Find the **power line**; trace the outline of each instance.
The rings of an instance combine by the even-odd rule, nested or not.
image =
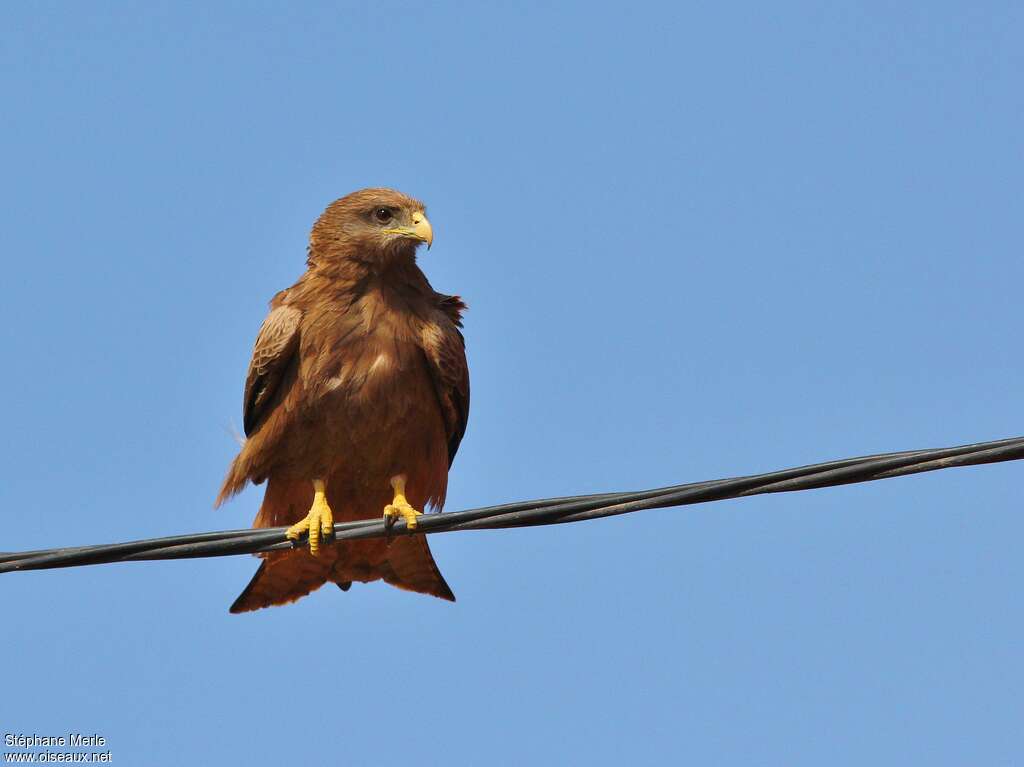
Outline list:
[[[501,529],[577,522],[649,509],[696,504],[767,493],[788,492],[864,482],[950,468],[1024,459],[1024,436],[947,448],[890,453],[844,459],[761,474],[678,485],[652,490],[575,496],[518,502],[420,517],[415,531],[406,530],[405,521],[397,521],[390,534],[423,534],[482,529]],[[306,545],[306,538],[293,543],[285,537],[285,527],[190,534],[122,543],[0,554],[0,573],[132,561],[211,557],[290,549]],[[334,536],[338,541],[388,536],[382,518],[334,524]]]

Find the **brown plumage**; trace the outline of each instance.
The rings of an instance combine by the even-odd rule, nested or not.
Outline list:
[[[391,481],[403,477],[408,504],[422,511],[428,503],[440,510],[445,500],[448,470],[465,430],[469,405],[469,382],[461,326],[462,300],[435,292],[416,263],[416,247],[433,236],[421,203],[391,189],[365,189],[333,202],[315,223],[310,240],[306,273],[291,287],[277,294],[256,340],[244,392],[244,426],[247,440],[227,472],[217,506],[251,482],[268,484],[254,527],[290,526],[303,519],[314,504],[314,480],[322,482],[334,522],[379,517],[398,497]],[[266,554],[253,580],[230,608],[233,613],[294,601],[330,581],[347,590],[352,581],[383,580],[398,587],[454,601],[452,593],[435,564],[424,535],[327,543],[315,556],[306,549]]]

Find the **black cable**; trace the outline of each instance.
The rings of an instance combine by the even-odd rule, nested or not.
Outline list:
[[[1024,459],[1024,436],[956,447],[882,454],[839,460],[756,475],[686,484],[645,491],[597,494],[525,501],[420,517],[415,531],[407,531],[404,521],[398,520],[390,534],[427,534],[465,530],[510,528],[568,523],[657,508],[695,504],[766,493],[788,492],[857,483],[955,467]],[[237,530],[183,535],[123,543],[0,554],[0,573],[129,561],[194,558],[283,550],[306,545],[306,539],[294,543],[285,538],[285,527],[251,530]],[[337,541],[387,536],[382,518],[334,524],[334,536]]]

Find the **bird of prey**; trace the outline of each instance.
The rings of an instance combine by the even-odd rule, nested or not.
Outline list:
[[[422,203],[390,188],[361,189],[330,204],[312,227],[306,271],[294,285],[276,294],[256,340],[244,388],[243,420],[246,440],[230,467],[216,502],[217,507],[249,483],[268,482],[254,528],[290,525],[287,536],[295,541],[308,532],[309,547],[263,554],[258,572],[230,608],[233,614],[295,601],[330,581],[347,591],[353,582],[382,580],[397,587],[454,601],[454,596],[434,562],[425,535],[332,542],[333,522],[382,517],[391,525],[400,517],[413,529],[420,511],[429,504],[440,511],[445,499],[448,471],[465,431],[469,407],[469,376],[461,327],[462,299],[434,291],[416,262],[417,246],[432,243],[433,233]]]

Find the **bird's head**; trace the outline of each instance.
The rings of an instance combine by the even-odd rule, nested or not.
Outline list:
[[[354,260],[383,265],[397,258],[413,258],[418,245],[424,241],[429,248],[433,239],[432,227],[426,216],[424,204],[395,190],[383,188],[371,188],[357,191],[331,203],[313,226],[310,241],[310,263],[340,259]]]

